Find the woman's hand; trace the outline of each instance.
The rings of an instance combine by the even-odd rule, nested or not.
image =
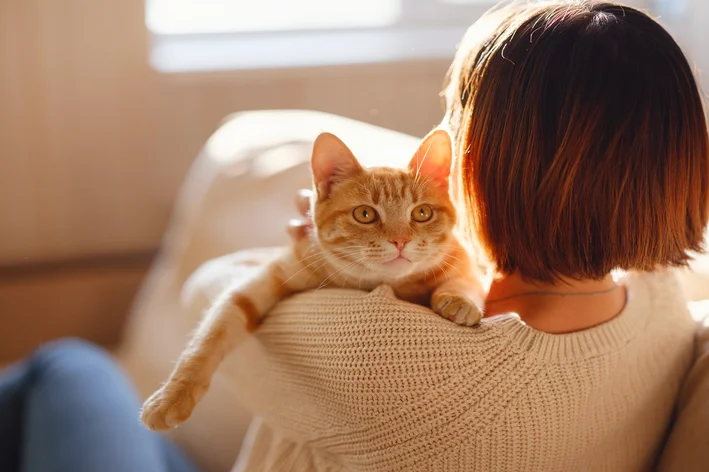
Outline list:
[[[288,231],[291,237],[295,242],[307,236],[312,226],[312,221],[310,213],[310,204],[313,193],[310,189],[302,189],[297,193],[295,201],[298,211],[302,216],[302,218],[294,219],[290,220],[288,227]]]

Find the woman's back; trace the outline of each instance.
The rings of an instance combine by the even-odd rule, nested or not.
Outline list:
[[[370,470],[512,471],[589,470],[648,470],[659,451],[679,387],[692,358],[694,326],[674,276],[668,271],[627,275],[628,302],[624,311],[608,323],[584,331],[563,335],[546,334],[529,328],[514,314],[486,318],[478,329],[461,328],[436,317],[423,308],[398,301],[385,286],[372,293],[328,291],[302,295],[281,304],[256,334],[259,342],[247,343],[229,363],[240,379],[242,400],[262,418],[254,424],[238,470]]]

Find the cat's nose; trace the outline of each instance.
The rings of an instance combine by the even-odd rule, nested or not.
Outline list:
[[[411,238],[401,237],[397,238],[394,238],[388,241],[392,244],[395,245],[400,252],[402,251],[407,243],[411,241]]]

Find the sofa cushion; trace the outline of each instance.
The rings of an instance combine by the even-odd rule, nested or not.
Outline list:
[[[660,459],[659,471],[672,472],[676,471],[689,472],[709,471],[709,300],[689,303],[693,317],[697,320],[698,326],[695,355],[695,361],[683,386],[677,404],[673,426]]]

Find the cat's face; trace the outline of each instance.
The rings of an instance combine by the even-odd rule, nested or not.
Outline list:
[[[379,168],[363,169],[347,147],[333,135],[321,135],[316,142],[313,157],[313,168],[317,199],[312,207],[317,239],[321,248],[343,274],[377,280],[391,280],[435,268],[440,265],[452,239],[452,234],[455,223],[455,210],[448,193],[448,180],[451,158],[450,139],[445,131],[437,130],[426,138],[407,169]]]

